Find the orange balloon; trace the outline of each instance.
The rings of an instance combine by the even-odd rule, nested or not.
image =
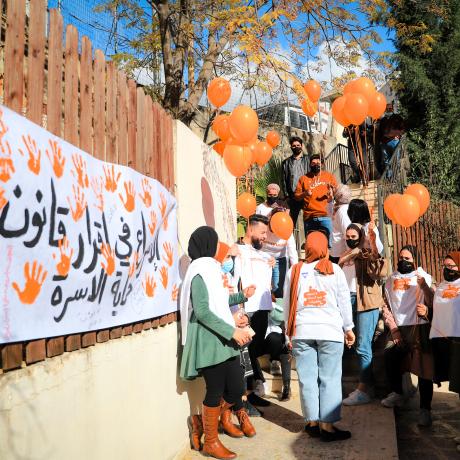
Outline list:
[[[247,143],[257,135],[259,124],[257,113],[250,107],[243,105],[239,105],[231,112],[229,119],[229,125],[231,134],[233,138],[242,143]]]
[[[212,80],[209,84],[207,90],[207,95],[210,102],[216,107],[220,107],[224,105],[229,99],[231,94],[231,90],[230,83],[225,79],[221,77],[217,77]]]
[[[273,148],[274,148],[279,145],[280,141],[280,136],[278,132],[276,131],[269,131],[266,136],[266,142]]]
[[[344,113],[351,123],[355,125],[360,125],[366,119],[368,110],[368,103],[365,97],[358,93],[351,93],[346,95],[346,103],[344,107]]]
[[[380,118],[385,112],[387,103],[385,96],[381,93],[376,91],[373,96],[373,99],[369,102],[368,115],[374,119],[374,120]]]
[[[272,232],[280,238],[287,240],[292,234],[294,225],[289,213],[285,212],[278,212],[272,216],[270,220],[270,227]]]
[[[385,199],[384,204],[384,210],[387,216],[391,221],[395,221],[394,212],[395,207],[399,204],[399,199],[403,196],[400,194],[391,194]]]
[[[423,215],[427,210],[429,206],[430,202],[430,194],[427,188],[421,184],[412,184],[407,187],[404,193],[414,196],[417,200],[419,204],[420,208],[420,212],[419,217]]]
[[[303,99],[301,103],[301,107],[303,111],[307,116],[312,117],[314,116],[318,109],[318,104],[317,102],[313,102],[308,99]]]
[[[256,198],[252,195],[250,193],[244,192],[237,199],[237,210],[243,217],[247,218],[256,212]]]
[[[251,156],[251,164],[255,163],[256,161],[256,149],[257,145],[261,142],[256,138],[244,145],[249,149]]]
[[[212,124],[212,129],[217,136],[223,141],[227,141],[230,136],[229,123],[229,117],[230,116],[221,114],[217,116],[214,120]]]
[[[341,125],[345,127],[350,125],[351,123],[350,121],[347,117],[344,112],[344,107],[346,103],[346,96],[341,96],[334,100],[334,101],[332,105],[332,113],[336,121]]]
[[[223,155],[224,162],[226,166],[230,173],[236,177],[239,177],[245,174],[249,168],[251,159],[244,147],[240,145],[226,145]]]
[[[304,85],[304,89],[308,97],[312,102],[316,102],[319,100],[321,93],[321,87],[319,83],[315,80],[310,80]]]
[[[213,149],[222,157],[226,146],[226,143],[222,141],[219,141],[213,145]]]
[[[418,220],[420,213],[420,206],[417,199],[413,196],[409,194],[403,194],[398,200],[393,210],[396,223],[406,228],[411,226]]]
[[[344,93],[345,95],[357,92],[355,89],[355,84],[356,86],[357,79],[355,79],[350,81],[344,86],[343,94]]]
[[[365,98],[369,105],[372,101],[376,90],[374,83],[369,78],[365,77],[359,77],[355,82],[353,86],[354,92],[362,94]]]
[[[260,166],[264,166],[270,159],[272,155],[272,147],[266,142],[260,142],[256,145],[255,150],[255,162]]]

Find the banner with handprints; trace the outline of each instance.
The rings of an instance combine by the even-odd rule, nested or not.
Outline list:
[[[5,107],[0,108],[0,343],[56,336],[112,327],[166,314],[177,309],[178,277],[176,202],[173,196],[156,180],[143,176],[130,168],[101,161],[94,158]]]

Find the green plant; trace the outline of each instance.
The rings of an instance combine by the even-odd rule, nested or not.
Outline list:
[[[274,183],[278,184],[282,188],[283,179],[282,168],[282,158],[278,156],[273,156],[266,165],[255,174],[254,179],[254,192],[258,204],[266,200],[266,188],[269,184]]]

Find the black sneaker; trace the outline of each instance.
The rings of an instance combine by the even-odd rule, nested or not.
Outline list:
[[[280,398],[280,401],[286,401],[290,400],[291,395],[290,384],[291,383],[286,382],[284,385],[283,383],[282,394]]]
[[[247,401],[243,401],[243,405],[246,411],[250,417],[261,417],[263,416],[263,412],[259,410]]]
[[[262,398],[261,398],[254,393],[252,391],[247,397],[247,399],[252,405],[264,407],[270,406],[271,403],[268,401]]]
[[[304,430],[310,437],[315,438],[319,438],[321,434],[320,430],[319,425],[314,426],[306,425],[305,424]]]
[[[351,438],[351,431],[341,430],[335,427],[333,427],[334,431],[330,432],[325,430],[321,430],[320,433],[321,440],[325,442],[329,442],[345,440]]]

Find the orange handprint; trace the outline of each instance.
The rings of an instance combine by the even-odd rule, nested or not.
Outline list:
[[[12,285],[13,289],[15,289],[18,295],[20,302],[24,304],[33,304],[40,293],[41,287],[43,283],[47,276],[47,271],[44,271],[43,266],[36,261],[32,262],[32,271],[30,271],[30,265],[27,261],[24,266],[24,274],[25,282],[24,289],[21,291],[17,283],[13,281]]]
[[[109,192],[113,192],[117,191],[118,181],[121,175],[121,172],[118,172],[116,179],[115,176],[115,170],[114,165],[112,165],[110,170],[110,166],[104,166],[105,184],[105,189]]]
[[[134,275],[136,268],[137,263],[139,258],[139,256],[138,252],[134,252],[133,254],[133,258],[132,263],[129,258],[129,257],[126,258],[129,264],[128,277],[132,277]]]
[[[60,256],[60,261],[57,263],[56,268],[59,275],[63,277],[67,276],[70,269],[72,255],[73,255],[74,251],[71,247],[69,253],[69,241],[65,235],[58,243],[59,255],[53,254],[53,259],[57,259],[58,256]]]
[[[179,292],[179,290],[176,284],[174,284],[172,290],[172,297],[171,297],[173,301],[177,301]]]
[[[168,284],[168,272],[167,267],[163,266],[160,268],[160,272],[161,282],[164,288],[166,289]]]
[[[163,256],[163,260],[167,263],[167,265],[171,267],[173,264],[173,250],[171,245],[169,242],[165,242],[164,244],[163,242],[163,248],[165,252],[165,256]]]
[[[8,198],[7,200],[4,196],[5,191],[0,186],[0,211],[8,202]]]
[[[2,151],[7,157],[0,157],[0,181],[7,182],[11,178],[11,174],[15,172],[14,164],[11,158],[11,149],[10,145],[8,141],[5,141],[6,149],[1,143],[0,146]]]
[[[9,151],[9,155],[11,155],[11,148],[8,142],[3,139],[9,129],[5,124],[3,118],[3,112],[4,111],[0,110],[0,149],[1,153],[6,154],[8,154],[7,149],[6,151],[5,145],[6,145]]]
[[[80,154],[72,154],[72,160],[76,170],[71,172],[77,179],[78,184],[83,188],[87,188],[89,185],[89,181],[88,176],[86,170],[87,166],[86,162]]]
[[[69,197],[67,197],[67,201],[68,201],[72,217],[76,223],[83,215],[86,209],[87,205],[86,201],[85,196],[80,187],[73,185],[72,187],[74,196],[75,204],[75,209],[73,209],[72,204]]]
[[[33,173],[37,175],[40,173],[40,168],[41,150],[37,146],[36,141],[28,134],[27,138],[22,134],[22,139],[25,145],[29,155],[28,166]],[[24,156],[24,152],[19,148],[20,155]]]
[[[93,177],[91,180],[91,186],[96,198],[97,202],[97,203],[93,205],[100,210],[102,213],[104,210],[104,206],[103,185],[103,181],[102,177]]]
[[[50,161],[52,165],[53,170],[57,178],[59,178],[63,175],[64,167],[66,159],[62,154],[62,149],[59,143],[55,140],[49,139],[49,143],[51,148],[51,152],[46,148],[46,154]]]
[[[167,206],[167,201],[163,193],[160,193],[160,196],[161,202],[159,207],[163,222],[163,229],[166,230],[167,230],[168,226],[168,219],[166,214]]]
[[[146,274],[145,277],[145,281],[141,282],[144,289],[145,293],[148,297],[154,297],[157,285],[154,278],[153,273],[152,275]]]
[[[121,193],[120,192],[119,196],[125,208],[128,212],[132,212],[134,210],[135,206],[135,191],[134,186],[132,181],[125,181],[124,184],[125,191],[126,195],[126,199],[125,201]]]
[[[150,222],[148,225],[150,232],[151,235],[153,236],[154,233],[157,225],[157,219],[156,215],[154,211],[151,211],[150,216]]]
[[[115,251],[111,249],[110,245],[106,243],[103,243],[101,249],[102,256],[105,258],[105,264],[101,260],[101,265],[102,267],[105,271],[108,276],[110,276],[114,273],[115,269]]]
[[[152,188],[148,180],[149,179],[143,178],[142,182],[142,186],[143,194],[144,195],[140,194],[139,195],[147,208],[149,208],[150,207],[152,202],[151,191]]]

